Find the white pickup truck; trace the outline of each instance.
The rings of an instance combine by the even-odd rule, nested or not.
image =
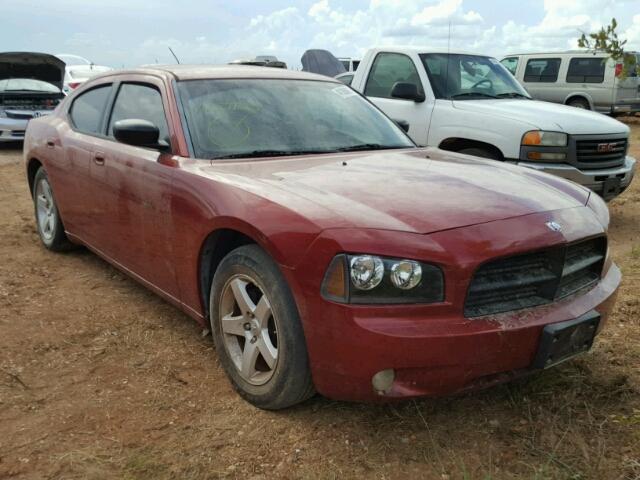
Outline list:
[[[522,86],[496,59],[481,55],[401,47],[371,49],[366,53],[351,82],[351,87],[363,94],[388,115],[402,125],[417,144],[435,146],[447,150],[510,162],[567,178],[590,188],[608,200],[618,195],[631,184],[637,161],[627,155],[629,128],[620,122],[601,114],[562,105],[533,100]]]

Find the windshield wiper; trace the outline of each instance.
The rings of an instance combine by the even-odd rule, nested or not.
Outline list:
[[[480,92],[464,92],[466,93],[461,93],[453,95],[450,96],[449,99],[465,98],[470,97],[493,98],[494,99],[499,97],[496,96]]]
[[[517,92],[509,92],[505,93],[502,93],[497,95],[497,97],[502,98],[523,98],[530,99],[532,98],[528,96]]]
[[[264,157],[283,156],[289,156],[322,153],[330,153],[333,151],[321,150],[301,150],[297,151],[275,150],[256,150],[252,151],[216,156],[210,159],[214,160],[223,159],[248,158]]]
[[[351,152],[355,151],[378,150],[395,149],[408,148],[408,146],[401,146],[385,145],[373,143],[366,143],[364,144],[360,144],[344,147],[338,148],[333,151],[338,152]]]

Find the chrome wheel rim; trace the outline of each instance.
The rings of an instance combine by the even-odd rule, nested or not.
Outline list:
[[[41,179],[37,184],[35,193],[37,218],[40,232],[44,240],[49,241],[53,239],[55,232],[57,218],[57,214],[52,192],[50,185],[46,179]]]
[[[268,382],[276,370],[278,359],[278,334],[277,321],[272,312],[271,304],[263,289],[256,280],[245,274],[236,274],[227,281],[222,291],[219,315],[221,330],[226,351],[242,379],[253,385],[262,385]]]

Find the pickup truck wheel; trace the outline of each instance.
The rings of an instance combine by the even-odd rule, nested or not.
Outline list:
[[[575,98],[570,100],[567,104],[569,106],[582,109],[590,110],[590,106],[588,102],[583,98]]]
[[[35,174],[33,186],[33,197],[37,230],[40,238],[44,246],[51,251],[66,251],[73,248],[73,244],[67,239],[52,189],[46,171],[41,166]]]
[[[234,387],[243,398],[257,407],[272,410],[285,408],[305,400],[314,394],[304,336],[295,301],[282,274],[273,260],[257,245],[246,245],[233,250],[222,260],[215,273],[210,293],[210,317],[212,334],[220,362]]]
[[[490,159],[499,160],[498,156],[494,153],[489,150],[484,149],[480,148],[465,148],[457,152],[478,157]]]

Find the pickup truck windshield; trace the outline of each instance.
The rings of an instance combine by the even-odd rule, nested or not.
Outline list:
[[[209,80],[191,80],[178,82],[178,88],[195,154],[197,158],[214,159],[290,155],[401,148],[410,148],[415,146],[399,127],[349,87],[331,82],[300,80],[268,79],[213,79]]]
[[[517,98],[531,98],[528,94],[503,65],[493,58],[481,56],[454,54],[442,54],[421,54],[420,57],[426,70],[436,98],[453,100]]]

